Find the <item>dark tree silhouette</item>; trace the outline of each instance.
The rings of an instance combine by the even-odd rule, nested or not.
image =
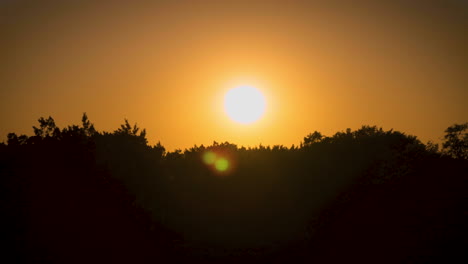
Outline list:
[[[328,137],[316,131],[304,137],[300,147],[270,146],[243,147],[227,142],[167,152],[161,143],[149,146],[145,130],[126,121],[113,132],[98,132],[84,112],[80,125],[70,125],[60,130],[51,117],[39,119],[39,127],[33,127],[34,136],[8,134],[6,144],[0,144],[0,198],[2,226],[2,244],[6,245],[4,258],[24,263],[187,263],[231,263],[248,262],[252,263],[319,262],[337,263],[348,261],[363,263],[450,262],[450,257],[466,261],[466,195],[468,168],[466,156],[466,125],[453,125],[447,129],[442,151],[448,155],[441,155],[432,144],[424,145],[414,136],[373,126],[364,126],[354,131],[349,128]],[[216,160],[222,160],[224,168],[217,167]]]
[[[53,118],[49,116],[46,120],[42,116],[38,121],[40,125],[39,128],[33,126],[35,136],[38,137],[44,138],[49,137],[56,137],[59,135],[60,131],[56,126]]]
[[[468,122],[463,124],[455,124],[449,127],[445,131],[445,133],[443,145],[443,149],[446,154],[455,158],[462,159],[468,159]]]
[[[309,146],[315,143],[316,143],[320,142],[323,138],[323,136],[320,132],[316,131],[314,131],[314,132],[310,134],[305,137],[304,138],[304,146]]]

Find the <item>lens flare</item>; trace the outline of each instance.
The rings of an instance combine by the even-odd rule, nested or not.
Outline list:
[[[221,176],[222,175],[224,176],[230,173],[235,166],[236,162],[231,153],[225,149],[219,148],[207,150],[201,155],[201,161],[215,173],[215,175]]]
[[[203,161],[207,164],[210,165],[215,163],[216,159],[217,158],[215,153],[211,151],[207,151],[209,152],[204,153],[203,157]]]
[[[220,158],[215,161],[215,167],[217,170],[222,172],[227,170],[229,166],[229,163],[227,159],[223,158]]]

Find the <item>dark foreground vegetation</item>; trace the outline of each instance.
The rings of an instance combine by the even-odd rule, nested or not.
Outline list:
[[[7,142],[0,144],[1,216],[2,263],[313,263],[467,263],[467,232],[468,124],[449,126],[440,152],[434,143],[423,144],[414,136],[367,126],[355,131],[347,130],[326,138],[317,131],[306,136],[299,147],[274,146],[246,148],[227,143],[215,143],[211,146],[198,146],[182,151],[167,152],[160,144],[149,146],[143,131],[127,122],[114,132],[97,132],[84,114],[81,125],[58,129],[52,118],[41,118],[31,137],[9,134]]]

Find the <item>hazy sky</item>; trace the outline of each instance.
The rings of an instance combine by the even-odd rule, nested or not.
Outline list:
[[[465,1],[324,1],[324,3],[308,1],[72,1],[21,1],[0,1],[0,141],[5,140],[8,132],[31,135],[39,117],[52,116],[60,127],[80,123],[82,113],[86,112],[98,130],[114,131],[126,118],[147,129],[149,142],[153,144],[159,141],[170,150],[221,141],[228,141],[242,145],[298,144],[308,133],[317,130],[328,135],[349,127],[355,129],[365,124],[391,128],[418,136],[423,141],[440,139],[445,128],[455,123],[468,122],[468,8]],[[268,100],[265,117],[249,127],[236,124],[224,115],[222,103],[224,92],[239,84],[253,85],[262,91]]]

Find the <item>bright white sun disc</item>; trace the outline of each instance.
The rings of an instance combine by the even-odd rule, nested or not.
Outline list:
[[[254,87],[248,86],[239,86],[228,91],[225,96],[224,101],[224,106],[226,114],[233,120],[240,123],[245,124],[249,124],[254,122],[261,118],[265,111],[266,106],[266,102],[264,97],[262,93]]]

